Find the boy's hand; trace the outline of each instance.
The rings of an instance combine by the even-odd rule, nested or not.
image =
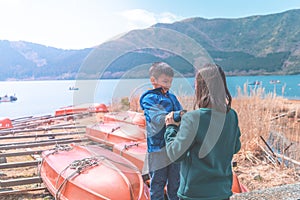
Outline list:
[[[173,118],[173,111],[171,112],[170,113],[166,115],[165,120],[165,122],[166,126],[170,125],[174,125],[179,126],[180,124],[180,122],[175,122]]]

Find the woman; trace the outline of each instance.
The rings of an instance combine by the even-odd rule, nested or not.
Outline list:
[[[177,194],[181,200],[213,200],[228,199],[232,194],[231,188],[232,186],[232,170],[231,163],[233,155],[239,151],[241,147],[240,139],[240,130],[238,124],[238,118],[236,113],[231,107],[232,98],[227,87],[225,75],[222,69],[218,65],[212,64],[207,64],[197,72],[195,79],[195,101],[194,110],[183,115],[181,122],[175,122],[172,113],[166,116],[166,123],[167,127],[165,132],[166,150],[169,157],[172,161],[180,162],[180,185]]]

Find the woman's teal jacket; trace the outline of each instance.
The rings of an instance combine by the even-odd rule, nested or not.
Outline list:
[[[188,200],[217,200],[229,198],[232,194],[231,190],[232,184],[232,169],[231,164],[233,155],[239,151],[241,147],[240,138],[240,130],[238,124],[238,118],[236,112],[232,109],[227,113],[223,113],[207,108],[202,108],[186,113],[182,118],[180,127],[173,125],[168,125],[165,132],[166,150],[171,161],[181,162],[180,181],[180,186],[178,191],[178,195],[181,199]]]

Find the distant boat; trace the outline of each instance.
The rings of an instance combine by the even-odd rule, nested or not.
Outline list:
[[[77,87],[72,86],[72,88],[70,85],[69,90],[79,90],[79,88]]]
[[[262,83],[262,81],[254,81],[250,83],[247,84],[250,85],[261,85]]]
[[[17,100],[17,97],[13,96],[10,96],[7,95],[0,97],[0,102],[13,102]]]
[[[281,83],[280,80],[270,80],[269,83],[272,84],[280,84]]]

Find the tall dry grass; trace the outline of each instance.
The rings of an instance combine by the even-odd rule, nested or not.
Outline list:
[[[300,101],[292,101],[276,95],[276,93],[265,93],[264,88],[259,87],[257,88],[249,88],[245,83],[244,90],[238,89],[238,96],[233,101],[233,108],[237,111],[239,118],[239,123],[241,131],[243,134],[241,138],[244,150],[253,150],[258,148],[262,143],[261,136],[266,140],[269,138],[271,133],[280,135],[288,140],[292,143],[300,143],[299,129],[300,131],[299,121]]]

